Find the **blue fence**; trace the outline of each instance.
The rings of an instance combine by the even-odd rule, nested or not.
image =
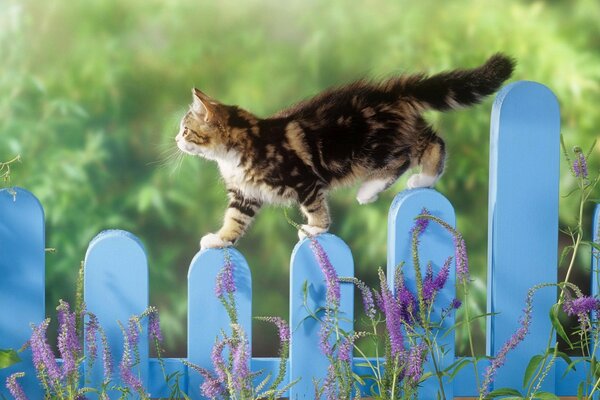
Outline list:
[[[499,93],[493,108],[491,124],[488,245],[488,289],[487,354],[493,357],[517,326],[528,288],[540,282],[557,282],[557,260],[560,109],[552,92],[542,85],[531,82],[517,82],[506,87]],[[16,189],[16,197],[6,190],[0,192],[0,348],[19,348],[31,335],[30,323],[39,324],[44,318],[44,214],[42,206],[32,194],[22,189]],[[89,310],[97,315],[106,332],[115,358],[120,359],[122,336],[117,320],[126,321],[130,315],[142,312],[148,305],[148,264],[143,244],[131,233],[113,230],[100,233],[90,244],[85,257],[85,300]],[[316,308],[325,303],[325,289],[322,274],[305,240],[297,244],[291,255],[289,320],[292,328],[290,358],[285,383],[301,378],[288,395],[296,400],[313,398],[313,378],[324,378],[327,362],[318,352],[318,322],[308,319],[303,304],[303,286],[309,282],[308,303]],[[211,370],[210,353],[216,336],[221,329],[229,330],[227,317],[213,293],[216,275],[223,265],[223,250],[200,251],[191,262],[188,277],[188,360]],[[401,261],[411,262],[408,233],[415,217],[423,207],[455,226],[454,208],[443,195],[431,189],[418,189],[399,193],[390,207],[388,226],[388,273]],[[548,290],[536,296],[530,333],[497,374],[496,387],[520,387],[529,358],[545,348],[550,328],[546,312],[555,301],[555,291]],[[251,272],[241,253],[231,250],[238,288],[239,322],[249,335],[252,331],[252,291]],[[421,258],[432,261],[434,268],[439,268],[448,255],[453,254],[451,237],[444,230],[433,227],[424,233]],[[146,331],[142,336],[140,373],[152,397],[165,397],[169,395],[158,360],[148,357]],[[340,276],[354,276],[353,258],[349,247],[337,236],[326,234],[318,237]],[[578,385],[585,373],[583,364],[563,379],[566,364],[560,359],[542,389],[560,395],[576,395]],[[466,367],[444,388],[448,397],[477,396],[473,370]],[[194,399],[200,399],[199,388],[202,379],[176,359],[165,359],[166,373],[180,371],[183,375],[182,387]],[[0,372],[1,383],[12,372],[23,370],[28,373],[22,382],[31,398],[41,398],[40,389],[36,387],[30,352],[24,352],[24,362]],[[352,321],[354,289],[351,284],[342,284],[340,310]],[[277,358],[251,358],[251,369],[277,372]],[[452,333],[443,339],[448,352],[442,362],[446,366],[455,361],[454,338]],[[435,398],[436,382],[421,388],[420,398]],[[455,298],[453,280],[439,297],[440,302]],[[594,231],[598,236],[600,212],[597,208],[594,220]],[[355,370],[360,373],[363,359],[354,358]],[[92,371],[92,379],[101,380],[101,371]],[[482,359],[479,370],[483,372],[488,361]],[[8,395],[3,384],[0,394]]]

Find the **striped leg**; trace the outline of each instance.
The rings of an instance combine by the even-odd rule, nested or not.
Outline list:
[[[313,195],[308,197],[301,205],[301,210],[307,219],[307,224],[302,225],[303,230],[312,235],[316,235],[327,231],[331,221],[325,193],[319,190]],[[303,239],[307,234],[301,230],[298,232],[300,239]]]
[[[229,190],[230,203],[225,213],[223,225],[216,234],[212,233],[206,235],[201,239],[200,244],[201,249],[210,248],[220,248],[230,246],[233,244],[243,235],[261,206],[261,204],[258,200],[244,198],[241,192],[234,190]]]

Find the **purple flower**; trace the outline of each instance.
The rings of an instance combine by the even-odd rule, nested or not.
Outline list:
[[[234,325],[233,328],[237,337],[237,343],[233,346],[232,351],[233,362],[232,365],[233,387],[238,391],[245,391],[250,390],[250,373],[249,369],[250,355],[249,344],[242,329],[239,325]]]
[[[325,277],[327,289],[327,302],[334,307],[339,306],[340,296],[340,285],[338,279],[337,273],[320,243],[315,238],[310,238],[310,246]]]
[[[122,359],[120,365],[120,373],[122,381],[127,385],[139,393],[143,392],[143,385],[139,377],[134,374],[132,370],[134,363],[132,356],[132,352],[137,350],[139,336],[138,325],[137,327],[138,321],[136,317],[132,317],[129,319],[128,328],[124,340],[124,347]]]
[[[399,307],[399,312],[400,320],[406,323],[411,324],[418,321],[419,317],[418,308],[418,304],[416,296],[409,290],[405,282],[403,274],[401,272],[397,272],[395,277],[396,293],[396,297]]]
[[[260,317],[261,320],[274,324],[277,328],[280,342],[283,343],[289,342],[290,338],[290,330],[288,322],[279,317]]]
[[[211,354],[211,360],[215,369],[215,371],[220,382],[227,382],[227,375],[225,371],[225,363],[222,355],[224,348],[228,343],[227,339],[222,339],[224,340],[217,341],[213,347]]]
[[[375,318],[376,311],[374,303],[373,296],[371,289],[363,282],[357,279],[354,279],[354,282],[357,288],[360,290],[364,309],[366,316],[371,319]]]
[[[34,327],[32,335],[29,341],[31,347],[33,358],[33,362],[39,375],[46,373],[51,382],[55,382],[59,381],[61,377],[61,373],[57,364],[53,353],[49,345],[46,340],[46,331],[50,320],[46,318],[38,327]]]
[[[112,379],[113,369],[113,362],[112,357],[108,343],[108,341],[104,331],[101,331],[101,337],[103,349],[103,360],[104,378],[104,382],[107,383]]]
[[[383,271],[379,270],[381,293],[382,301],[383,301],[386,326],[390,340],[391,350],[391,356],[395,359],[401,354],[404,348],[404,341],[402,333],[402,322],[400,306],[392,294],[387,284]]]
[[[87,313],[89,319],[88,320],[85,329],[85,341],[87,348],[87,357],[90,364],[94,364],[93,363],[97,356],[97,347],[96,334],[98,330],[99,326],[97,317],[91,313]]]
[[[319,333],[319,346],[321,353],[329,357],[333,357],[333,348],[329,340],[329,337],[331,333],[330,320],[326,319],[322,324]]]
[[[353,351],[355,336],[351,335],[352,336],[347,336],[343,338],[338,348],[338,360],[344,362],[350,362],[352,359]]]
[[[225,261],[224,265],[222,269],[218,274],[216,280],[215,293],[218,298],[222,297],[226,294],[235,293],[236,289],[234,278],[233,265],[229,257],[225,257]]]
[[[574,299],[568,298],[566,299],[563,305],[563,310],[570,316],[578,316],[578,320],[580,325],[582,329],[587,330],[590,328],[589,313],[594,312],[600,312],[600,300],[592,297],[586,296],[582,296]]]
[[[66,377],[78,371],[77,361],[81,352],[81,346],[76,331],[76,317],[75,313],[70,312],[70,308],[69,304],[60,299],[57,309],[58,313],[59,330],[58,337],[58,346],[63,362],[63,376]]]
[[[428,264],[426,275],[424,279],[423,286],[423,298],[426,304],[431,304],[435,298],[437,294],[445,285],[447,281],[449,275],[449,271],[452,258],[450,256],[445,262],[435,278],[433,277],[432,264]]]
[[[148,314],[148,329],[150,337],[159,342],[163,340],[162,332],[161,332],[159,315],[158,310],[154,307],[150,307]]]
[[[462,303],[460,299],[456,298],[454,298],[451,303],[449,307],[451,309],[457,309],[461,307]]]
[[[25,374],[22,372],[17,372],[9,376],[6,380],[6,386],[11,394],[15,400],[28,400],[28,399],[20,385],[17,383],[17,379],[23,377]]]
[[[323,392],[325,395],[326,400],[339,400],[338,395],[336,389],[336,377],[334,365],[330,363],[324,383],[323,388]]]
[[[423,366],[426,359],[426,352],[427,348],[422,342],[420,344],[410,349],[407,359],[406,372],[405,376],[409,381],[411,385],[417,384],[423,373]]]
[[[498,369],[505,363],[508,353],[515,348],[524,340],[529,331],[532,314],[532,305],[533,295],[536,289],[535,287],[528,291],[528,294],[526,300],[526,305],[523,316],[520,319],[520,326],[501,348],[485,371],[483,383],[481,387],[482,395],[485,398],[489,393],[490,385]]]
[[[428,218],[418,217],[417,217],[414,225],[411,230],[411,236],[416,233],[417,236],[421,235],[425,231],[428,226],[430,222]],[[429,211],[425,208],[422,208],[421,213],[421,215],[430,215]]]
[[[453,236],[453,240],[455,248],[456,271],[457,279],[460,281],[469,279],[469,271],[468,260],[465,241],[460,233],[456,232],[457,233]]]
[[[578,298],[565,300],[563,306],[563,310],[570,316],[585,314],[586,315],[593,311],[600,311],[600,300],[592,297],[587,296],[583,296]]]
[[[575,147],[574,149],[576,156],[576,158],[573,163],[573,170],[576,177],[587,178],[588,176],[588,172],[587,161],[582,151],[579,147]]]
[[[215,399],[219,396],[224,393],[224,389],[221,383],[216,379],[212,377],[205,377],[205,380],[202,384],[200,388],[203,396],[211,399]]]
[[[223,394],[225,391],[224,387],[218,379],[210,372],[206,369],[198,366],[194,364],[184,361],[184,364],[198,372],[205,380],[202,384],[200,388],[203,396],[211,399],[215,399],[219,396]]]

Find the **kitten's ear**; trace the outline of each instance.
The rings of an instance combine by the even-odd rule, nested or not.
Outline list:
[[[208,121],[212,119],[217,116],[216,109],[218,106],[218,102],[217,102],[199,90],[195,88],[192,89],[193,98],[193,102],[191,106],[192,111],[198,116],[204,118],[205,121]]]

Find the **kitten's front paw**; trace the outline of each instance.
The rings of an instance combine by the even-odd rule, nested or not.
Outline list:
[[[437,177],[419,173],[418,174],[414,174],[408,179],[407,183],[407,187],[410,189],[428,187],[432,187],[436,181]]]
[[[200,246],[201,250],[212,248],[219,248],[228,247],[232,245],[232,243],[228,241],[222,240],[219,235],[213,233],[209,233],[201,238],[200,242]]]
[[[305,224],[300,226],[302,229],[298,231],[298,235],[300,240],[301,240],[307,237],[307,233],[312,236],[327,232],[327,230],[328,229],[324,228]]]

